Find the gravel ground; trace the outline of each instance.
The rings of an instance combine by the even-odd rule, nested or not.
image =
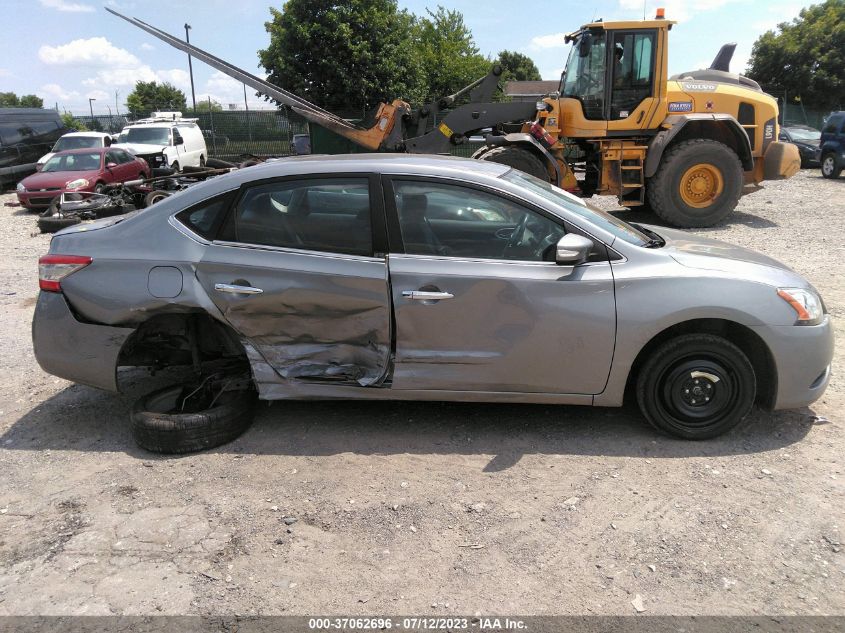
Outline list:
[[[156,385],[135,374],[126,395],[108,394],[43,374],[31,353],[30,324],[37,291],[36,258],[48,249],[49,237],[36,234],[35,216],[13,206],[9,194],[1,196],[0,367],[6,377],[0,408],[0,614],[490,614],[632,614],[638,594],[648,614],[845,614],[843,531],[845,381],[837,371],[824,398],[809,409],[774,413],[755,411],[745,425],[723,438],[698,444],[667,439],[649,429],[634,409],[423,403],[293,403],[265,406],[245,436],[219,449],[176,459],[152,455],[133,446],[127,416],[133,400]],[[783,260],[810,279],[824,295],[843,341],[845,230],[845,180],[824,181],[814,169],[744,198],[729,224],[699,232],[754,248]],[[842,368],[842,344],[834,362]]]

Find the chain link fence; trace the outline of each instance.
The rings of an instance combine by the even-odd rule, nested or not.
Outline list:
[[[251,155],[264,157],[275,156],[286,156],[295,154],[294,137],[298,135],[309,135],[309,124],[304,118],[292,112],[281,109],[271,110],[208,111],[195,114],[183,113],[184,118],[195,118],[204,136],[210,157],[237,162]],[[75,120],[89,130],[100,131],[116,135],[127,125],[139,117],[132,118],[122,115],[74,115]],[[349,151],[363,151],[344,139],[337,138],[341,143],[318,143],[314,151],[337,153]],[[451,155],[469,157],[484,143],[471,141],[452,148]],[[312,144],[318,135],[323,140],[327,135],[336,136],[329,132],[321,130],[317,132],[311,129]],[[351,112],[349,119],[358,120]]]

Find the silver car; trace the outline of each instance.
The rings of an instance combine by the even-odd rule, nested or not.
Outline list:
[[[366,154],[285,159],[242,169],[195,186],[135,214],[75,227],[58,233],[40,264],[40,292],[33,323],[34,352],[48,373],[103,389],[118,390],[118,366],[192,366],[198,379],[239,358],[260,399],[386,399],[620,406],[627,393],[635,396],[647,421],[669,434],[690,439],[712,438],[736,425],[756,402],[768,409],[799,408],[819,399],[828,384],[834,345],[830,317],[818,292],[802,276],[763,254],[679,231],[626,223],[542,181],[499,164],[446,157]],[[145,405],[163,415],[178,412],[176,395]]]

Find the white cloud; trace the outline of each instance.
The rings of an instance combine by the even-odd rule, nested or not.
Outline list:
[[[66,90],[58,84],[54,83],[47,83],[49,84],[42,85],[39,91],[40,93],[50,97],[51,99],[65,101],[73,100],[79,98],[80,94],[78,91],[70,91]]]
[[[41,5],[47,8],[55,9],[61,12],[94,12],[95,8],[90,5],[62,0],[39,0]]]
[[[645,19],[653,19],[659,6],[665,9],[665,14],[667,19],[679,22],[686,22],[696,13],[711,11],[733,2],[738,2],[743,0],[645,0]],[[644,4],[643,0],[619,0],[620,8],[627,11],[636,12],[636,18],[643,15]]]
[[[74,40],[66,44],[54,47],[46,45],[40,47],[38,54],[41,61],[49,65],[73,65],[110,68],[132,68],[140,65],[139,59],[124,49],[115,46],[104,37],[94,37],[96,38]]]
[[[537,50],[553,48],[562,48],[568,46],[565,41],[566,33],[554,33],[556,34],[551,34],[533,37],[530,45],[532,49]]]
[[[8,77],[12,76],[12,72],[5,68],[0,68],[0,77]]]
[[[93,90],[86,93],[85,96],[86,99],[92,99],[100,101],[107,101],[111,98],[110,94],[102,90]]]
[[[155,47],[148,43],[145,42],[140,45],[141,50],[147,51],[151,51],[155,50]]]
[[[212,100],[221,104],[226,110],[230,104],[236,104],[239,109],[243,107],[244,99],[244,85],[221,72],[216,70],[206,82],[203,92],[197,94],[197,102],[206,101],[210,95]],[[247,86],[246,90],[247,100],[250,108],[267,107],[269,102],[264,101],[262,97],[255,97],[255,90]],[[187,91],[188,98],[190,101],[190,93]]]

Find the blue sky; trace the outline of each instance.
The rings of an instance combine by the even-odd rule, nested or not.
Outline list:
[[[94,113],[107,113],[107,107],[123,111],[125,99],[137,79],[169,81],[191,95],[185,55],[103,10],[103,0],[3,0],[7,30],[0,43],[0,90],[39,95],[48,107],[58,103],[60,109],[80,113],[88,112],[88,98],[94,98]],[[593,19],[642,19],[644,0],[601,0],[590,3],[567,0],[534,5],[504,0],[440,0],[439,4],[462,11],[481,51],[492,56],[504,48],[523,52],[534,59],[544,78],[558,78],[567,57],[562,35]],[[668,19],[680,20],[670,35],[670,73],[706,67],[723,42],[736,41],[738,46],[731,70],[743,68],[756,38],[779,22],[792,20],[809,0],[645,0],[645,13],[651,18],[657,5],[665,7]],[[266,46],[269,39],[264,27],[271,5],[279,7],[284,3],[265,0],[170,0],[166,3],[132,0],[105,0],[105,4],[176,35],[184,36],[184,23],[191,23],[191,42],[234,64],[260,75],[256,51]],[[194,73],[197,99],[210,97],[224,104],[243,103],[243,86],[195,60]],[[437,0],[400,0],[399,5],[419,15],[438,5]],[[250,107],[264,104],[248,92]]]

